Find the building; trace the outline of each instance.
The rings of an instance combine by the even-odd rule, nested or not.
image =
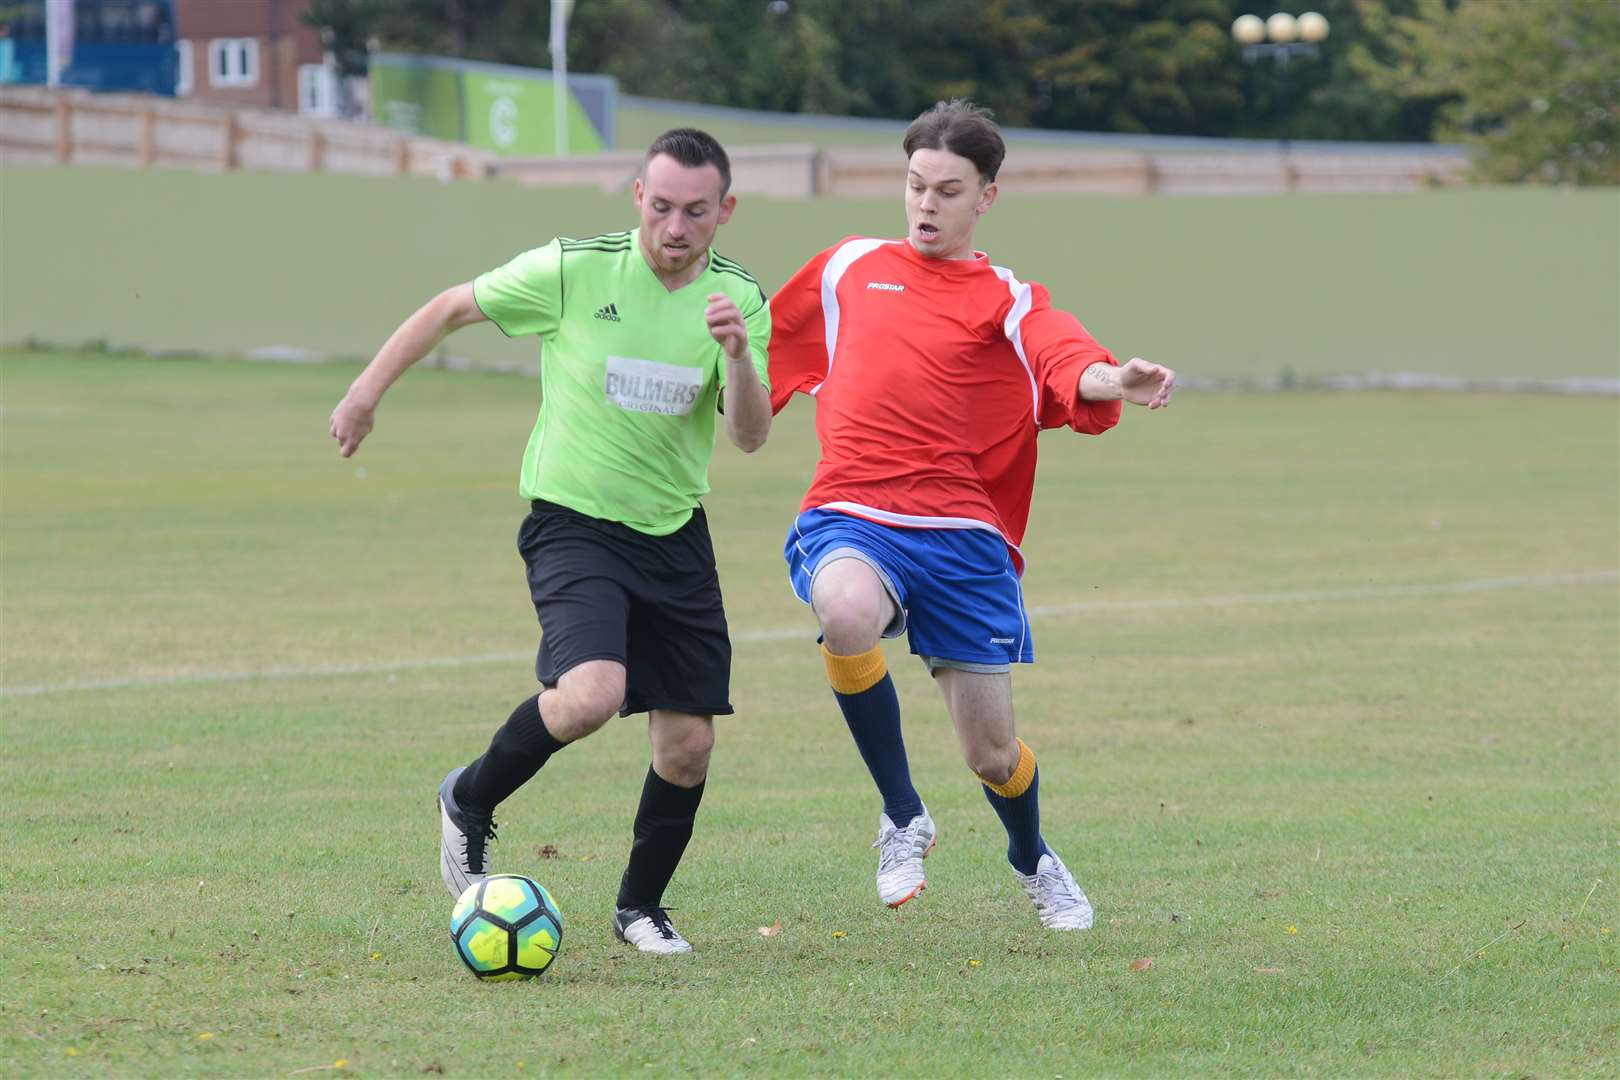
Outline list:
[[[311,0],[174,0],[177,60],[176,96],[217,104],[293,110],[312,115],[338,115],[338,77],[325,57],[319,31],[302,20]]]
[[[47,7],[45,0],[0,0],[0,84],[47,84],[95,90],[173,94],[176,78],[175,33],[171,0],[57,0]]]

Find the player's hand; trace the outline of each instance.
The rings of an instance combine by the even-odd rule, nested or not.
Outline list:
[[[1118,378],[1124,400],[1140,405],[1145,405],[1151,410],[1168,406],[1175,386],[1175,372],[1170,368],[1138,358],[1133,358],[1119,369]]]
[[[730,296],[724,293],[708,294],[708,304],[705,315],[710,334],[722,347],[729,358],[740,361],[748,358],[748,334],[741,312]]]
[[[351,395],[345,397],[333,411],[330,421],[330,433],[339,443],[339,452],[342,457],[347,458],[353,455],[362,441],[371,431],[374,425],[375,407],[356,400]]]

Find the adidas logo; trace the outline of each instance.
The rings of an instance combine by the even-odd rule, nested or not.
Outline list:
[[[617,322],[621,320],[615,303],[609,303],[596,311],[594,317],[598,319]]]

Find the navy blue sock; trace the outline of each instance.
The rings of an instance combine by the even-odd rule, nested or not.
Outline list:
[[[1041,835],[1038,796],[1039,771],[1034,764],[1033,754],[1020,742],[1021,756],[1019,769],[1003,788],[1016,784],[1028,760],[1028,786],[1015,797],[1000,794],[988,785],[984,786],[985,796],[1001,820],[1008,834],[1008,860],[1018,872],[1027,875],[1035,873],[1040,858],[1047,850]]]
[[[904,827],[923,810],[921,800],[912,783],[902,733],[898,696],[879,647],[855,657],[837,656],[823,649],[835,697],[859,751],[883,799],[883,811],[897,827]]]

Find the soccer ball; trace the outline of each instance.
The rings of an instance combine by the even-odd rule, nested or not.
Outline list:
[[[481,980],[506,981],[538,977],[550,966],[560,945],[564,920],[546,888],[521,875],[502,874],[489,876],[465,889],[452,911],[450,932],[457,955],[473,974]]]

